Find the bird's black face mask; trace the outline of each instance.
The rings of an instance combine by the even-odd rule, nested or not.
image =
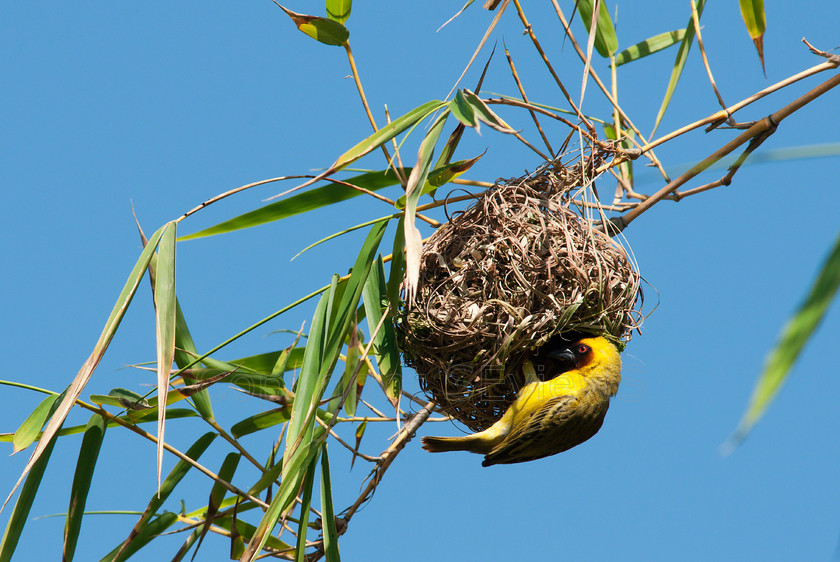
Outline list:
[[[542,381],[547,381],[563,373],[577,368],[583,357],[578,348],[580,340],[591,335],[579,332],[568,332],[553,337],[541,348],[535,358],[534,364],[537,376]]]

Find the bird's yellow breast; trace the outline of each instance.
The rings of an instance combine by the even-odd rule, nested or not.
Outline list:
[[[569,395],[577,396],[587,387],[587,380],[577,372],[568,372],[544,382],[534,382],[522,388],[517,398],[506,413],[505,418],[509,414],[519,419],[532,415],[549,400],[560,396]]]

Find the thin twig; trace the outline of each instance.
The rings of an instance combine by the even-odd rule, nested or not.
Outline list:
[[[574,111],[580,121],[584,123],[592,136],[596,136],[596,132],[594,127],[590,121],[585,117],[573,100],[555,71],[536,36],[533,31],[531,25],[527,19],[522,8],[518,0],[513,0],[517,12],[526,32],[540,55],[545,65],[554,79],[570,106]]]
[[[620,107],[594,69],[590,65],[589,74],[595,81],[607,99],[620,114],[623,122],[634,131],[642,143],[647,143],[646,138],[627,115]],[[567,36],[581,60],[585,63],[586,56],[572,33],[570,26],[556,0],[552,0],[555,11],[563,26]],[[667,182],[670,180],[662,165],[654,153],[648,151],[643,153],[658,169]],[[630,141],[640,149],[643,145],[631,137]]]
[[[726,105],[716,85],[708,60],[702,39],[700,23],[695,1],[691,0],[692,17],[696,38],[703,62],[711,85],[719,103],[725,112],[726,110]]]
[[[367,461],[372,462],[377,462],[381,459],[378,457],[373,457],[362,453],[358,451],[353,447],[348,444],[327,424],[316,416],[316,420],[322,427],[328,431],[331,436],[343,446],[357,456],[362,458]]]
[[[656,193],[625,214],[614,218],[613,225],[620,231],[627,227],[630,223],[666,196],[670,194],[713,164],[736,149],[743,144],[761,136],[771,134],[782,120],[823,94],[840,84],[840,74],[837,74],[781,109],[763,119],[756,122],[746,131],[742,133],[676,179],[671,182]]]
[[[289,179],[298,179],[311,178],[314,176],[308,175],[290,175],[262,180],[241,186],[215,196],[210,199],[205,201],[196,207],[186,212],[180,218],[176,219],[176,223],[182,220],[204,208],[227,197],[248,189],[257,186]]]
[[[266,471],[262,464],[257,461],[239,442],[225,431],[214,419],[201,417],[207,423],[224,439],[236,449],[264,475]]]
[[[588,140],[593,142],[597,140],[597,135],[591,134],[572,122],[550,111],[536,105],[527,102],[514,99],[514,98],[503,97],[501,98],[489,98],[482,100],[489,104],[495,104],[506,105],[525,108],[542,114],[548,116],[565,124],[571,128],[576,130],[585,136]]]
[[[754,102],[789,85],[824,71],[836,69],[840,64],[840,56],[837,60],[829,60],[776,83],[723,110],[717,112],[693,123],[686,125],[648,143],[642,147],[642,152],[646,152],[677,137],[696,129],[726,118]]]
[[[366,98],[358,71],[349,41],[346,41],[344,45],[350,66],[352,75],[359,94],[364,107],[365,112],[375,133],[379,130]],[[383,143],[380,148],[385,156],[387,161],[392,167],[401,185],[405,186],[407,182],[405,178],[393,163],[390,155],[385,145]]]
[[[524,102],[529,104],[530,102],[522,84],[511,56],[506,46],[504,50],[513,77]],[[556,155],[539,122],[536,114],[530,107],[528,110],[541,137],[551,155],[552,160]],[[543,158],[547,160],[549,158]]]

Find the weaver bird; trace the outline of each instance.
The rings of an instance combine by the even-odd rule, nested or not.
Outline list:
[[[537,354],[538,365],[546,369],[538,381],[529,383],[520,390],[515,400],[499,420],[486,430],[464,437],[422,437],[424,450],[435,452],[462,450],[486,455],[481,466],[518,463],[537,459],[563,452],[584,442],[599,431],[609,406],[610,398],[616,394],[620,383],[621,360],[617,348],[605,338],[598,336],[569,341],[556,338],[549,341]]]

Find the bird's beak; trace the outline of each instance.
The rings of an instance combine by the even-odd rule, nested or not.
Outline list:
[[[577,359],[571,349],[565,348],[560,349],[555,349],[548,353],[548,357],[554,358],[562,363],[569,363],[574,365]]]

